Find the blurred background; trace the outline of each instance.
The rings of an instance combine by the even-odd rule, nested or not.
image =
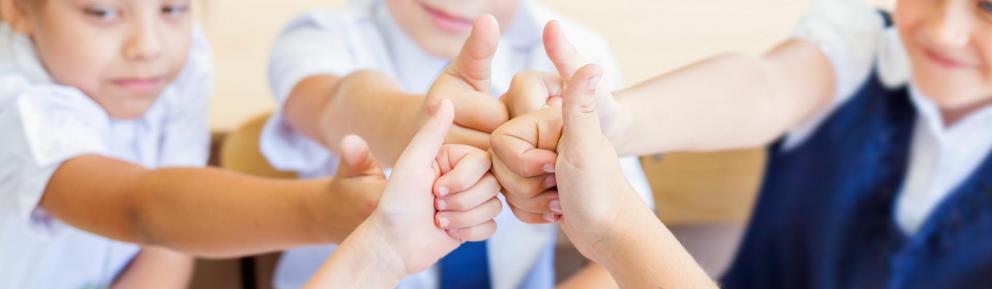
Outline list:
[[[611,44],[628,85],[632,85],[670,70],[718,53],[734,51],[758,54],[787,37],[810,4],[810,0],[624,0],[599,1],[589,0],[527,0],[541,2],[604,36]],[[670,154],[663,156],[644,156],[642,161],[651,182],[660,216],[711,274],[718,275],[727,265],[750,211],[763,167],[764,155],[760,147],[744,150],[699,154]],[[224,138],[252,119],[272,111],[275,105],[265,75],[268,53],[273,40],[284,24],[302,12],[310,9],[341,7],[348,0],[203,0],[202,22],[213,45],[217,70],[216,85],[210,105],[210,125],[219,148]],[[257,258],[236,260],[206,260],[200,262],[192,288],[268,288],[272,267],[278,255],[271,254]],[[563,244],[559,250],[559,275],[567,275],[572,268],[579,268],[582,258]],[[880,7],[890,10],[895,0],[871,0]]]

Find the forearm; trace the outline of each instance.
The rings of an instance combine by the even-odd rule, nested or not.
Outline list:
[[[195,261],[192,257],[161,248],[145,247],[138,253],[112,285],[112,289],[144,288],[155,289],[174,289],[187,288],[192,277]]]
[[[330,76],[319,76],[306,79],[296,86],[286,105],[286,118],[293,127],[332,151],[338,151],[341,139],[348,134],[358,134],[368,141],[373,152],[384,165],[391,166],[409,141],[419,121],[417,117],[423,101],[423,96],[404,93],[391,78],[379,71],[358,71],[341,78]]]
[[[41,202],[42,207],[62,221],[80,229],[121,241],[166,247],[194,255],[217,257],[235,256],[276,250],[297,246],[328,242],[326,212],[330,207],[329,180],[297,181],[263,179],[210,168],[181,168],[149,170],[137,165],[96,155],[89,155],[72,159],[63,164],[52,177]]]
[[[600,265],[596,263],[590,263],[584,267],[579,271],[567,279],[556,286],[557,289],[571,289],[594,288],[601,289],[618,288],[616,283],[608,271]]]
[[[767,144],[829,104],[833,91],[833,73],[828,60],[812,45],[804,42],[795,41],[786,43],[761,57],[734,54],[715,57],[647,81],[641,84],[617,93],[616,97],[622,108],[631,118],[628,126],[608,135],[621,155],[637,155],[673,151],[706,151],[758,146]]]
[[[386,240],[377,235],[382,232],[373,228],[368,221],[358,227],[353,234],[344,241],[303,288],[309,289],[332,288],[352,288],[383,289],[396,287],[401,278],[399,272],[403,269],[401,264],[397,264],[397,255],[391,255],[390,247]]]
[[[328,214],[325,205],[329,203],[329,180],[296,181],[263,179],[212,169],[164,169],[150,172],[139,180],[134,187],[135,202],[133,215],[137,225],[138,241],[165,246],[198,255],[212,257],[228,257],[272,251],[288,248],[334,241],[330,235],[328,221],[323,216]]]
[[[596,260],[607,269],[622,288],[718,288],[715,284],[663,224],[646,207],[628,211],[620,221],[621,225],[601,243],[597,245]]]

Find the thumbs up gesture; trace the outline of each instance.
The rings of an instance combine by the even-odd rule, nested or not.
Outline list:
[[[493,15],[485,15],[476,20],[469,36],[458,55],[434,82],[425,99],[422,120],[426,118],[437,109],[443,99],[450,100],[454,105],[455,113],[454,124],[444,142],[465,144],[484,149],[489,148],[489,134],[509,118],[505,105],[490,94],[490,86],[491,62],[497,48],[500,36],[498,23]]]
[[[559,198],[555,163],[560,154],[558,147],[562,131],[562,113],[560,105],[563,94],[568,91],[579,69],[587,63],[565,36],[558,21],[551,21],[546,25],[544,33],[544,44],[547,54],[557,69],[557,73],[531,72],[518,74],[504,98],[508,100],[509,111],[524,114],[517,116],[498,128],[491,137],[491,150],[493,154],[493,172],[504,187],[504,194],[511,209],[518,218],[527,223],[545,223],[557,221],[562,212],[562,204]],[[593,89],[596,111],[601,128],[612,134],[621,135],[619,131],[631,121],[602,82],[598,81]],[[545,109],[543,103],[551,104]]]
[[[489,238],[496,230],[494,219],[501,210],[501,204],[496,197],[499,186],[489,173],[490,163],[487,153],[474,147],[443,145],[444,139],[453,125],[454,110],[450,101],[442,100],[435,113],[426,122],[399,157],[376,208],[368,218],[360,224],[309,282],[306,288],[393,288],[404,277],[424,270],[466,241],[477,241]],[[355,137],[344,140],[353,143],[341,146],[357,148],[354,153],[358,158],[371,157],[363,140]],[[436,206],[444,200],[449,210],[439,210]],[[371,164],[375,162],[368,159],[353,164]]]

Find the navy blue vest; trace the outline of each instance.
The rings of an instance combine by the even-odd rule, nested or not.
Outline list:
[[[992,288],[992,160],[988,158],[934,210],[918,233],[909,237],[901,232],[894,221],[895,203],[905,177],[916,113],[906,88],[886,89],[875,73],[854,97],[840,107],[800,146],[784,152],[780,143],[769,148],[767,167],[762,189],[743,242],[729,272],[724,276],[723,285],[729,288]]]

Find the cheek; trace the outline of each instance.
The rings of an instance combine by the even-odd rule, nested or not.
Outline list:
[[[54,81],[66,85],[77,87],[92,97],[97,97],[105,69],[111,65],[116,56],[115,40],[109,39],[100,33],[91,33],[85,29],[77,27],[72,29],[55,27],[38,32],[34,40],[39,54],[46,69]],[[67,50],[66,47],[73,47]]]

